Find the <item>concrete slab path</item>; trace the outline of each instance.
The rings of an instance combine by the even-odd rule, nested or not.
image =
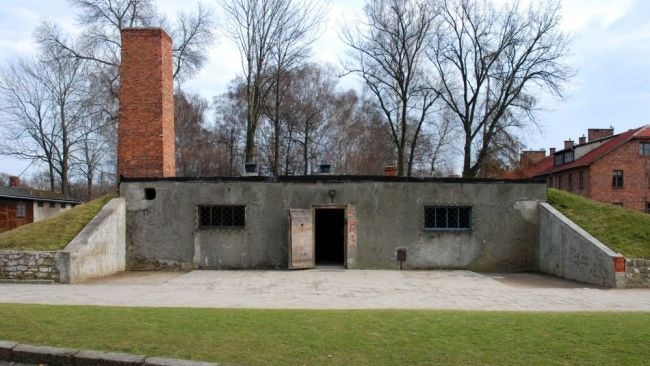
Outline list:
[[[467,271],[399,271],[368,270],[314,269],[301,271],[193,271],[188,273],[168,272],[128,272],[78,285],[54,285],[0,284],[0,303],[12,303],[168,307],[263,308],[339,309],[450,309],[473,310],[546,311],[650,311],[650,289],[603,289],[539,274],[484,274]]]

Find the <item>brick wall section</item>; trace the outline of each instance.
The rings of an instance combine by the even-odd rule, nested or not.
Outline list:
[[[121,31],[122,39],[120,77],[120,101],[118,143],[118,173],[126,177],[175,177],[175,144],[173,110],[172,43],[171,39],[162,29],[144,28],[128,28]]]
[[[650,201],[649,172],[650,174],[650,157],[640,155],[639,150],[639,140],[633,139],[591,164],[590,175],[591,182],[589,197],[596,200],[609,203],[618,202],[622,202],[625,207],[639,211],[645,211],[647,201]],[[623,188],[612,188],[612,176],[613,170],[623,170],[624,174],[624,184]]]
[[[348,205],[345,212],[346,216],[347,226],[346,238],[347,242],[347,253],[346,251],[347,259],[347,268],[356,268],[357,246],[357,218],[356,209],[353,205]]]

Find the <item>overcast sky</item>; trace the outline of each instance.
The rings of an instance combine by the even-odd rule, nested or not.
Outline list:
[[[647,111],[650,106],[650,22],[646,19],[650,13],[650,2],[646,0],[563,0],[562,28],[574,36],[569,63],[579,72],[566,91],[564,100],[545,99],[540,119],[544,131],[530,131],[525,142],[530,149],[561,147],[565,139],[581,137],[589,127],[614,127],[617,133],[650,123]],[[34,49],[32,32],[42,20],[54,21],[69,31],[74,31],[75,9],[71,8],[66,0],[0,0],[0,65],[5,65],[17,57],[30,55]],[[223,35],[219,35],[210,51],[207,65],[194,79],[185,83],[184,88],[209,98],[223,92],[228,82],[240,72],[240,61],[236,50]],[[365,0],[330,0],[329,4],[328,19],[322,35],[314,48],[314,56],[316,60],[338,64],[345,47],[338,37],[338,30],[343,21],[355,19],[361,12]],[[158,0],[161,10],[171,19],[183,7],[193,8],[195,0]],[[29,162],[0,157],[0,172],[18,174],[27,168]],[[216,0],[203,0],[204,4],[215,8],[218,14]],[[343,85],[353,85],[354,80],[343,80]],[[30,168],[24,176],[29,176]]]

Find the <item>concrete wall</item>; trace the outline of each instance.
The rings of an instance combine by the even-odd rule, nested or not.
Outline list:
[[[544,272],[568,279],[606,287],[620,287],[624,285],[625,277],[625,272],[616,272],[614,259],[622,256],[610,249],[571,221],[547,203],[540,203],[539,208],[539,242],[540,246],[539,253],[539,269]]]
[[[126,252],[125,235],[126,229],[125,208],[126,204],[124,198],[116,198],[107,203],[100,211],[66,247],[63,251],[69,253],[70,260],[68,277],[60,280],[64,283],[77,283],[88,279],[110,275],[125,270],[126,260]]]
[[[500,182],[376,181],[347,180],[333,177],[309,182],[254,179],[211,181],[155,180],[122,182],[120,190],[127,203],[127,249],[128,267],[136,269],[186,268],[287,268],[288,208],[311,208],[317,205],[333,205],[346,208],[348,215],[348,238],[356,238],[356,245],[348,246],[347,263],[349,268],[398,268],[395,250],[399,247],[407,247],[408,259],[404,267],[408,269],[443,268],[465,268],[490,271],[515,271],[536,269],[538,261],[538,202],[546,199],[545,185]],[[473,208],[472,229],[468,231],[429,231],[424,229],[424,205],[467,205]],[[246,205],[246,229],[198,229],[198,205]],[[144,188],[153,188],[157,191],[155,200],[145,200]],[[327,191],[337,190],[332,203]],[[350,226],[350,213],[354,214],[354,228]]]

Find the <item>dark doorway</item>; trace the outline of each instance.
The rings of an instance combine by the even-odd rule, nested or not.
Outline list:
[[[344,266],[344,240],[345,223],[344,216],[344,209],[315,209],[315,265],[329,265]]]

